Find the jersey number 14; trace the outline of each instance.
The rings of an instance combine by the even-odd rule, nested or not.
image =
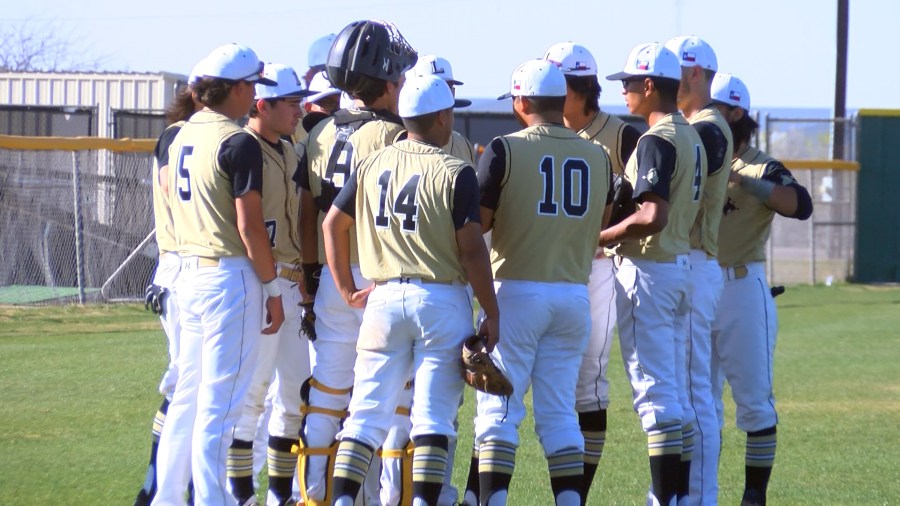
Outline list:
[[[391,175],[391,170],[384,170],[378,178],[378,184],[380,191],[378,213],[375,218],[375,225],[379,228],[389,228],[390,220],[386,212],[391,211],[395,215],[404,215],[401,224],[401,229],[406,232],[416,232],[418,220],[417,192],[420,175],[415,173],[408,179],[396,197],[390,209],[386,209],[387,205],[387,197],[390,185]]]

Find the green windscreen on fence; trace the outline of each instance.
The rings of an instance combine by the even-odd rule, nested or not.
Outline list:
[[[857,144],[861,169],[858,176],[857,193],[857,232],[855,253],[854,280],[858,282],[900,282],[900,110],[859,110],[859,136]]]

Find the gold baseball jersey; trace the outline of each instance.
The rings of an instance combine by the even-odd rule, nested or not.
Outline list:
[[[532,126],[515,133],[496,138],[487,148],[479,163],[479,183],[482,195],[481,205],[494,210],[491,255],[494,278],[587,284],[606,205],[611,201],[610,189],[611,173],[609,157],[601,147],[580,137],[573,131],[561,125],[542,124]]]
[[[728,184],[725,203],[719,230],[719,263],[727,268],[749,263],[766,261],[765,245],[769,237],[775,212],[757,198],[735,184]],[[782,164],[757,148],[749,147],[740,156],[732,162],[731,170],[746,178],[764,179],[780,186],[793,186],[805,191]]]
[[[220,113],[205,109],[194,114],[182,128],[169,150],[170,167],[169,174],[169,199],[171,203],[178,253],[183,256],[197,256],[211,258],[248,255],[237,228],[237,216],[235,204],[235,191],[255,190],[260,188],[261,159],[258,143],[233,121]],[[246,152],[249,146],[256,146],[255,155],[259,157],[257,167],[242,166],[231,169],[222,166],[221,157],[225,144],[238,135],[243,135],[253,143],[242,144],[240,149]],[[235,186],[234,175],[229,170],[254,170],[258,173],[251,177],[254,182],[247,187],[248,181],[240,181]]]
[[[718,241],[719,227],[722,215],[719,211],[724,205],[733,151],[733,141],[730,127],[718,109],[712,105],[700,110],[690,118],[689,122],[697,129],[705,148],[708,165],[708,176],[703,189],[700,209],[690,237],[692,249],[701,249],[714,258],[718,256]]]
[[[301,171],[306,168],[305,173],[300,176],[300,186],[310,191],[320,211],[318,226],[320,231],[324,215],[330,207],[335,197],[345,185],[351,173],[351,167],[355,160],[360,160],[369,154],[393,143],[406,134],[400,118],[383,111],[376,112],[365,109],[338,110],[334,115],[322,121],[312,129],[306,143],[305,164],[301,163]],[[351,263],[359,264],[355,231],[351,231]],[[318,255],[319,263],[326,263],[323,234],[319,232]],[[304,176],[309,179],[303,181]]]
[[[703,188],[707,175],[707,160],[699,135],[680,113],[672,113],[661,118],[639,139],[637,148],[627,163],[624,178],[633,185],[635,200],[640,201],[640,196],[645,192],[653,192],[668,201],[668,221],[662,231],[636,241],[631,241],[617,245],[614,249],[617,255],[663,262],[675,261],[675,256],[690,253],[690,232],[698,214]],[[662,160],[667,166],[656,166]]]
[[[280,139],[278,145],[273,145],[248,126],[244,129],[258,140],[263,152],[263,216],[275,260],[279,262],[297,265],[301,265],[300,242],[298,225],[299,219],[299,192],[295,191],[291,179],[298,166],[298,158],[292,146],[289,142]]]
[[[478,219],[478,191],[474,172],[467,163],[446,153],[439,147],[415,140],[403,140],[369,155],[361,161],[351,177],[355,179],[334,203],[343,210],[348,204],[354,206],[361,272],[366,279],[378,281],[409,277],[446,282],[467,280],[459,258],[456,230],[473,218]],[[468,190],[471,209],[455,209],[458,177],[465,168],[469,170],[471,186]],[[356,193],[352,201],[346,193]]]
[[[612,170],[616,174],[623,174],[627,160],[634,148],[640,134],[635,128],[617,116],[611,115],[601,110],[597,112],[592,121],[578,132],[579,136],[602,146],[609,156]]]
[[[163,190],[159,182],[159,171],[161,167],[169,165],[168,150],[173,140],[185,122],[179,121],[168,126],[160,137],[155,148],[152,171],[152,189],[155,229],[155,237],[160,254],[177,251],[177,245],[174,232],[174,226],[170,204],[168,196]]]
[[[443,147],[443,150],[453,156],[460,159],[473,166],[475,165],[475,152],[474,147],[470,141],[464,136],[456,131],[452,131],[450,140],[447,145]]]

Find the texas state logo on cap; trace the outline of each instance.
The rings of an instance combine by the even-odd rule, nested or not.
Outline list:
[[[567,85],[564,74],[555,63],[542,59],[528,60],[516,68],[512,75],[510,91],[497,98],[501,100],[518,96],[531,97],[564,97],[567,93]]]
[[[717,58],[711,46],[698,37],[692,35],[690,36],[680,36],[672,38],[665,43],[665,47],[674,53],[679,58],[679,62],[682,67],[688,67],[699,66],[702,68],[714,71],[718,71]]]
[[[561,42],[550,47],[545,54],[544,59],[557,65],[565,75],[576,76],[593,76],[597,75],[597,67],[595,59],[592,55],[584,46],[571,42]]]
[[[750,97],[748,89],[743,81],[734,75],[727,73],[717,73],[713,79],[711,85],[711,97],[713,101],[725,104],[734,107],[740,107],[747,111],[750,109]]]
[[[671,51],[661,44],[654,42],[639,45],[632,49],[627,59],[623,71],[609,75],[605,79],[613,81],[637,77],[655,77],[666,78],[681,81],[681,68],[678,58]]]

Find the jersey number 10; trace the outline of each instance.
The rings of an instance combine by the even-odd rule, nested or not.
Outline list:
[[[562,206],[566,215],[570,217],[583,217],[588,210],[590,185],[590,168],[584,159],[567,158],[562,165],[562,185],[563,191]],[[558,204],[555,199],[555,184],[557,180],[555,163],[553,156],[545,156],[540,163],[539,170],[543,177],[543,197],[538,204],[538,214],[554,216],[558,215]],[[575,190],[576,185],[578,189],[577,196]]]

